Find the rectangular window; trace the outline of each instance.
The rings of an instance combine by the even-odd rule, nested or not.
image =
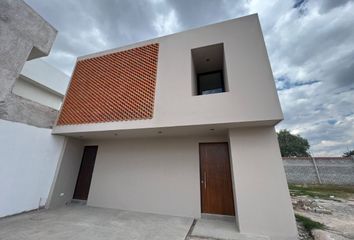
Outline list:
[[[217,71],[213,72],[198,74],[197,78],[198,84],[197,82],[198,88],[198,95],[204,95],[208,94],[225,92],[223,79],[223,75],[222,71]]]
[[[226,71],[224,53],[224,47],[222,43],[196,48],[191,50],[192,56],[192,68],[193,90],[193,95],[205,95],[210,94],[221,93],[227,91],[226,78]]]

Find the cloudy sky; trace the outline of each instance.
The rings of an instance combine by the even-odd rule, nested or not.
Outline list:
[[[276,129],[288,128],[293,133],[300,134],[310,141],[312,153],[316,156],[340,155],[348,149],[354,149],[354,0],[281,0],[275,1],[251,0],[99,0],[74,1],[70,0],[24,0],[59,31],[55,44],[50,56],[45,60],[70,75],[77,56],[117,47],[152,38],[234,18],[253,13],[258,13],[261,23],[285,119]]]

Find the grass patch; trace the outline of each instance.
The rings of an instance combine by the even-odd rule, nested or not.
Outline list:
[[[305,186],[301,185],[291,185],[293,184],[289,185],[289,190],[292,196],[309,196],[315,198],[330,199],[334,200],[329,196],[333,196],[336,198],[343,198],[345,199],[354,197],[354,186],[346,186],[324,185],[309,185]]]
[[[325,227],[325,225],[319,222],[314,221],[307,217],[297,214],[295,214],[296,220],[297,221],[301,223],[308,232],[310,232],[314,229],[324,229]]]

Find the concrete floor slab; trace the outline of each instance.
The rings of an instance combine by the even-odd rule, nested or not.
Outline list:
[[[188,218],[176,217],[111,209],[99,208],[77,205],[71,205],[63,208],[52,210],[44,210],[37,212],[28,213],[6,218],[0,220],[0,239],[13,240],[37,240],[41,239],[52,240],[109,240],[131,239],[138,240],[142,239],[157,240],[175,239],[176,240],[184,240],[194,219]]]
[[[204,239],[217,239],[240,240],[269,240],[269,238],[264,236],[260,236],[247,234],[240,234],[236,229],[236,223],[234,218],[219,218],[221,219],[213,218],[202,218],[197,220],[190,237],[191,240]]]

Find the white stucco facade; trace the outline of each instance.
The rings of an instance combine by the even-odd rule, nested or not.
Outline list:
[[[105,207],[128,210],[164,214],[176,216],[186,216],[196,218],[200,218],[201,214],[200,210],[199,155],[199,142],[213,142],[218,141],[227,142],[226,136],[206,136],[202,137],[162,137],[158,138],[119,140],[91,141],[90,144],[100,146],[97,157],[88,200],[88,204],[92,206]]]
[[[230,157],[236,221],[238,230],[243,233],[250,233],[268,236],[272,239],[297,239],[297,231],[274,127],[283,117],[257,14],[240,18],[115,49],[79,58],[87,59],[154,43],[159,43],[157,72],[153,114],[152,119],[54,126],[52,133],[80,140],[84,146],[94,145],[98,146],[98,150],[87,201],[87,205],[129,210],[201,218],[200,161],[199,144],[207,142],[228,142]],[[196,95],[195,70],[191,53],[193,49],[209,46],[223,43],[223,58],[225,92],[203,95]],[[67,182],[66,172],[71,175],[70,180],[75,174],[71,171],[59,171],[62,175],[54,184],[51,202],[60,202],[60,191],[55,190],[56,186],[62,186],[61,181]],[[62,157],[62,163],[70,161],[81,162],[77,149],[83,149],[81,145],[75,147]],[[67,194],[72,194],[75,182],[71,180],[71,187]]]

